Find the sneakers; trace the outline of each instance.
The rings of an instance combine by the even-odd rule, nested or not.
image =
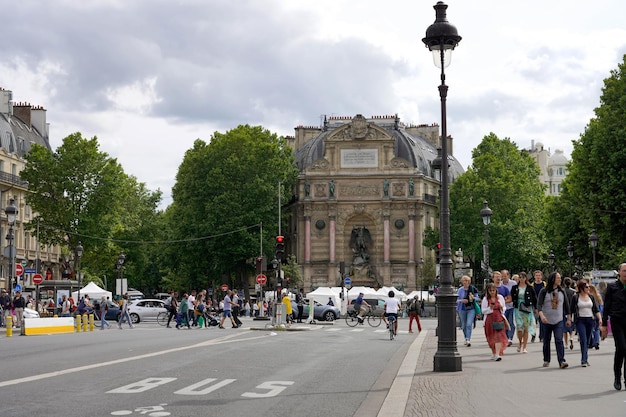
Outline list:
[[[413,331],[411,330],[409,330],[409,333],[413,333]]]
[[[534,343],[535,341],[536,336],[534,335],[532,335],[531,339],[531,343]]]
[[[588,365],[588,363],[586,362],[581,362],[581,367],[587,367]]]
[[[568,367],[568,363],[566,362],[562,362],[563,363],[560,363],[559,367],[561,368],[559,369],[564,369]]]
[[[573,340],[570,339],[569,346],[570,350],[573,350]]]
[[[502,359],[502,357],[500,356],[496,356],[495,361],[501,361]]]
[[[467,345],[467,347],[471,347],[471,344],[468,340],[467,343],[466,347]]]
[[[528,353],[527,349],[525,348],[521,351],[525,354]]]
[[[507,346],[507,347],[511,347],[512,345],[512,340],[509,340]]]
[[[550,362],[544,362],[543,365],[544,368],[546,368],[550,366]]]

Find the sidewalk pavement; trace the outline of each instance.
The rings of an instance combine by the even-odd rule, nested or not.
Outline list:
[[[379,413],[378,417],[416,417],[420,416],[439,417],[468,417],[475,416],[484,417],[500,415],[519,417],[532,416],[601,417],[626,416],[626,390],[616,391],[613,387],[613,358],[615,350],[612,338],[608,338],[600,344],[600,350],[589,350],[589,368],[580,367],[580,347],[575,335],[573,350],[566,348],[565,358],[569,365],[566,369],[559,369],[553,340],[551,346],[551,367],[543,368],[542,342],[528,343],[528,354],[516,353],[516,344],[506,349],[503,359],[499,363],[491,360],[491,352],[486,342],[482,322],[478,322],[473,334],[471,347],[463,346],[463,336],[459,329],[457,334],[458,350],[462,357],[462,372],[438,373],[433,372],[434,356],[437,350],[437,338],[434,330],[423,330],[409,348],[387,397]]]

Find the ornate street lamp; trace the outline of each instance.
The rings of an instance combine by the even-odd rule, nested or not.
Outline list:
[[[419,263],[420,275],[420,290],[419,288],[420,294],[420,299],[422,299],[423,284],[424,276],[424,264],[425,262],[423,257],[420,257]]]
[[[438,311],[438,349],[434,358],[434,372],[450,372],[462,370],[462,361],[456,346],[456,317],[455,310],[457,297],[453,287],[453,280],[450,237],[449,188],[446,102],[448,88],[445,82],[445,69],[450,63],[452,50],[457,46],[461,39],[455,26],[449,23],[446,16],[447,5],[440,1],[434,6],[436,13],[436,21],[426,29],[426,36],[421,40],[432,53],[435,65],[441,69],[441,83],[439,87],[442,123],[441,140],[442,159],[441,170],[440,225],[441,250],[440,269],[440,286],[437,297]]]
[[[76,266],[78,278],[79,287],[78,290],[78,294],[77,296],[79,302],[81,298],[80,293],[80,292],[82,285],[82,278],[80,269],[81,267],[81,260],[83,253],[83,247],[80,241],[79,241],[77,246],[76,246],[74,250],[76,257]]]
[[[480,212],[481,217],[485,226],[485,242],[483,250],[484,268],[486,273],[487,281],[490,277],[490,272],[489,245],[489,228],[490,220],[492,216],[492,210],[488,206],[488,201],[483,201],[483,207]]]
[[[552,273],[555,269],[555,256],[553,250],[550,250],[550,252],[548,256],[548,261],[550,266],[552,270]]]
[[[15,200],[11,198],[7,207],[5,207],[5,213],[7,217],[7,221],[9,226],[9,232],[6,238],[9,243],[9,282],[11,294],[13,293],[14,289],[17,284],[17,277],[15,274],[15,255],[16,251],[14,245],[14,227],[16,223],[18,213],[18,209],[15,205]]]
[[[572,263],[573,258],[574,254],[574,249],[571,239],[568,243],[567,248],[566,248],[569,261],[569,276],[573,278]]]
[[[595,229],[593,229],[591,234],[589,237],[589,242],[592,249],[592,261],[593,271],[595,271],[596,269],[596,250],[598,246],[599,239]],[[593,272],[592,273],[592,279],[593,277]]]

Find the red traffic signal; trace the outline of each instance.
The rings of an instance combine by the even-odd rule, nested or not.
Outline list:
[[[275,253],[276,259],[280,261],[282,260],[285,252],[285,240],[284,236],[280,235],[278,235],[277,237],[276,235]]]

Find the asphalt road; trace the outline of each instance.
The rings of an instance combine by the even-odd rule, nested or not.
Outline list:
[[[162,327],[155,323],[141,323],[134,329],[113,329],[76,334],[0,337],[0,358],[2,365],[0,376],[0,408],[3,415],[18,417],[36,414],[74,416],[144,415],[153,417],[166,416],[334,416],[377,415],[414,337],[403,331],[396,340],[390,341],[384,326],[373,328],[367,325],[349,329],[341,319],[333,325],[294,325],[304,331],[279,331],[251,330],[266,324],[247,319],[243,328],[175,330]]]

